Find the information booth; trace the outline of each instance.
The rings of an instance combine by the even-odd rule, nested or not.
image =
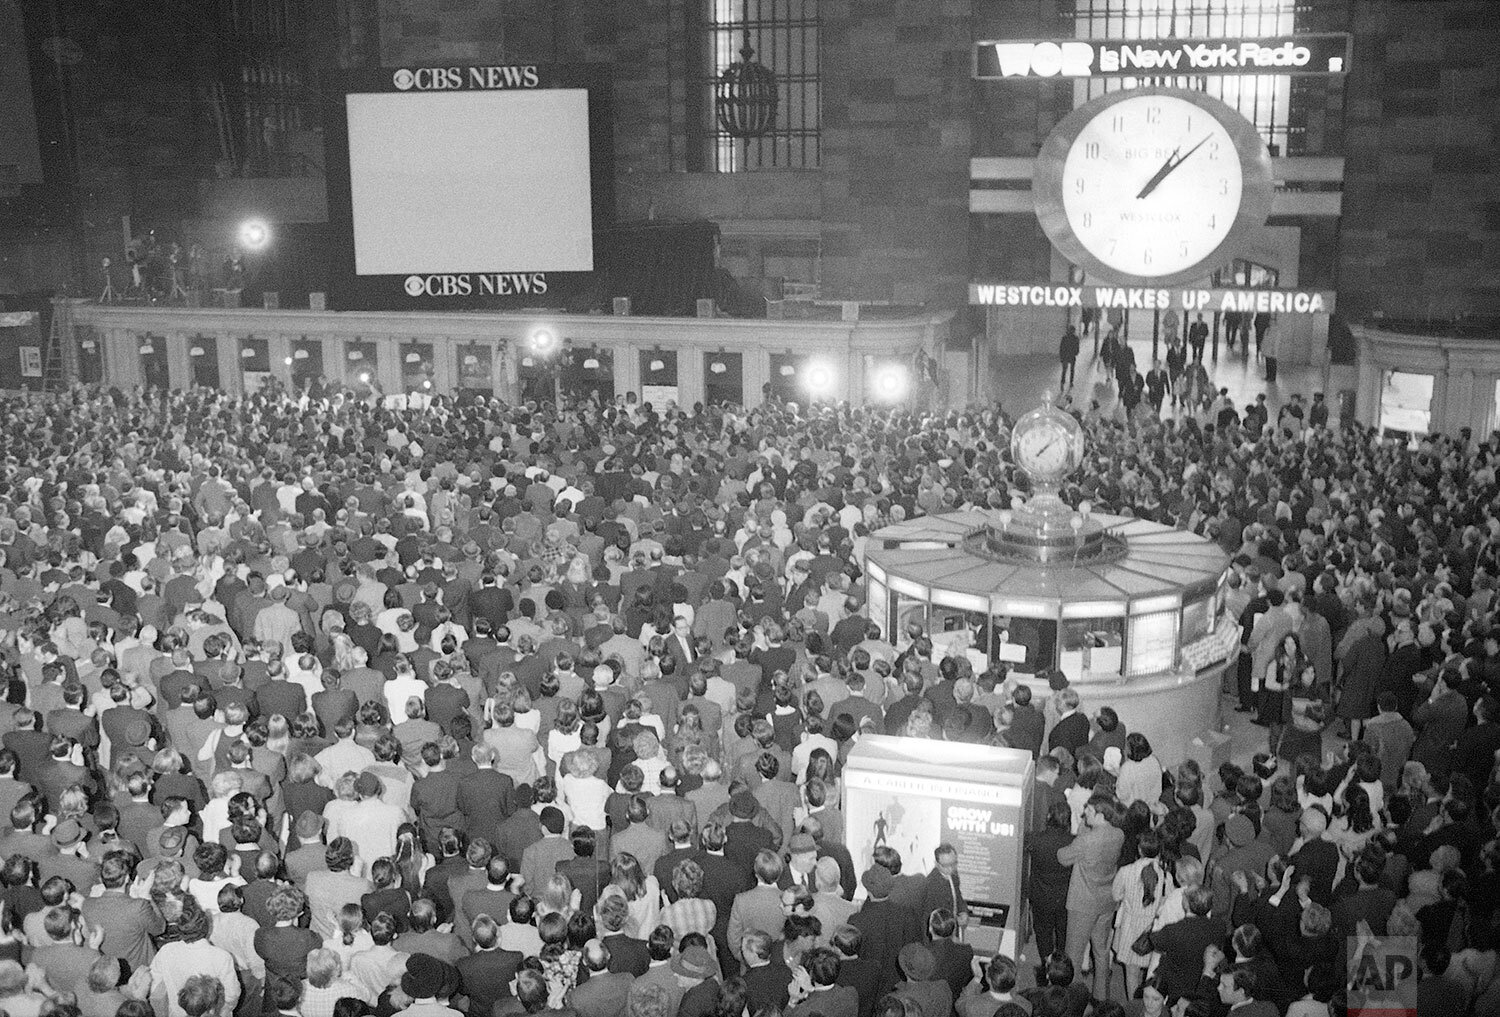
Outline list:
[[[901,853],[903,874],[931,872],[937,847],[948,843],[956,850],[959,880],[972,918],[965,940],[981,955],[1001,953],[1016,960],[1024,937],[1024,840],[1032,764],[1030,752],[992,746],[866,734],[852,748],[843,772],[842,807],[846,822],[846,843],[859,873],[871,867],[875,847],[885,844]]]

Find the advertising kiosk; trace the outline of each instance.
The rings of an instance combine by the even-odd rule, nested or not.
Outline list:
[[[947,843],[956,850],[960,885],[972,916],[965,940],[984,956],[1000,952],[1017,959],[1023,933],[1025,818],[1027,814],[1032,762],[1029,752],[991,746],[880,735],[864,735],[851,750],[843,774],[843,809],[846,821],[846,842],[859,873],[871,866],[875,847],[885,844],[901,852],[903,874],[931,872],[937,847]]]

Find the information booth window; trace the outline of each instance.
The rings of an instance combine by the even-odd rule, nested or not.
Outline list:
[[[1171,670],[1177,663],[1179,608],[1132,615],[1129,620],[1125,677],[1131,677],[1155,674]]]
[[[888,589],[883,579],[878,579],[872,574],[867,581],[867,617],[879,627],[883,639],[891,635],[890,598]]]
[[[744,405],[743,365],[743,355],[739,353],[704,353],[705,404],[709,406]]]
[[[170,387],[170,381],[165,337],[145,333],[139,340],[138,353],[140,358],[142,382],[147,389],[166,389]]]
[[[1072,681],[1078,681],[1086,674],[1120,674],[1123,663],[1123,649],[1125,633],[1125,621],[1123,617],[1064,617],[1060,625],[1060,641],[1058,667]]]
[[[520,358],[518,369],[521,401],[539,403],[555,401],[557,384],[556,363],[554,359],[528,353]]]
[[[928,632],[934,646],[932,657],[935,662],[949,655],[967,657],[977,674],[988,667],[991,656],[988,598],[976,595],[968,595],[947,591],[933,591],[933,604],[930,611]]]
[[[465,394],[490,396],[494,391],[493,371],[494,357],[494,350],[492,346],[477,344],[460,345],[456,350],[456,376],[458,393]]]
[[[929,610],[926,590],[905,580],[893,576],[888,578],[891,619],[888,636],[889,641],[903,648],[909,641],[906,635],[909,626],[919,626],[923,631],[927,630]]]
[[[989,640],[994,661],[1005,663],[1015,671],[1035,674],[1055,666],[1057,657],[1058,622],[1052,618],[1036,617],[1011,610],[1007,613],[996,613],[992,619]]]
[[[640,397],[642,403],[650,402],[659,414],[671,403],[681,403],[677,352],[673,350],[643,350],[639,353],[641,386]]]
[[[290,372],[294,389],[299,392],[326,375],[323,343],[302,338],[292,342]]]
[[[215,338],[210,336],[194,336],[190,341],[189,354],[194,385],[216,389],[220,387],[217,342]]]

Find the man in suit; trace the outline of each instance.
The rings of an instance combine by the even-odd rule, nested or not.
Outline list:
[[[1256,999],[1255,995],[1259,989],[1259,981],[1252,970],[1241,968],[1232,968],[1220,975],[1218,983],[1218,996],[1220,1003],[1228,1008],[1233,1017],[1277,1017],[1278,1010],[1274,1003],[1264,999]]]
[[[1410,755],[1411,759],[1424,765],[1430,774],[1437,776],[1447,776],[1451,763],[1453,745],[1465,728],[1469,711],[1464,696],[1450,686],[1450,675],[1456,679],[1457,675],[1444,670],[1438,676],[1428,697],[1415,710],[1412,716],[1412,724],[1417,733]]]
[[[627,807],[628,826],[613,834],[610,840],[611,859],[622,853],[628,853],[636,857],[644,873],[652,873],[657,862],[667,851],[668,846],[664,834],[649,824],[650,809],[644,796],[636,795],[631,798]]]
[[[1496,762],[1496,754],[1500,750],[1500,701],[1492,695],[1484,695],[1475,704],[1472,711],[1477,723],[1458,735],[1453,755],[1453,772],[1467,775],[1475,788],[1487,787]]]
[[[649,965],[645,972],[637,976],[631,990],[632,997],[639,996],[648,985],[657,987],[667,996],[664,1014],[675,1015],[685,990],[671,968],[675,944],[674,935],[668,926],[659,926],[651,932],[647,942]]]
[[[609,951],[608,970],[612,972],[625,972],[637,978],[646,973],[652,960],[646,941],[627,935],[622,931],[629,917],[629,906],[621,894],[612,894],[599,903],[598,928],[603,943]]]
[[[846,924],[834,930],[829,945],[838,955],[840,963],[837,984],[854,989],[859,1000],[859,1017],[870,1017],[879,996],[881,974],[870,960],[863,958],[863,935],[854,925]]]
[[[778,778],[781,774],[781,761],[773,752],[761,752],[755,762],[755,768],[762,781],[751,792],[781,830],[781,844],[786,845],[790,840],[796,825],[795,812],[801,804],[800,793],[796,784]]]
[[[1077,971],[1083,971],[1090,946],[1093,951],[1093,993],[1095,998],[1106,998],[1111,970],[1110,943],[1115,904],[1111,890],[1125,834],[1118,824],[1123,810],[1117,801],[1105,794],[1097,794],[1084,806],[1083,827],[1075,839],[1057,852],[1058,863],[1073,866],[1067,897],[1068,926],[1066,939],[1068,955]],[[1077,697],[1073,694],[1075,710]]]
[[[757,854],[754,865],[756,885],[736,896],[731,907],[726,933],[728,950],[736,961],[744,963],[741,951],[742,941],[747,933],[758,931],[765,933],[772,942],[780,942],[785,919],[781,905],[781,893],[777,885],[783,873],[784,866],[779,856],[769,850],[763,850]]]
[[[596,939],[584,944],[583,961],[589,977],[573,989],[569,997],[569,1004],[580,1017],[622,1017],[626,1013],[630,990],[636,978],[630,972],[608,970],[612,954],[602,941]],[[487,1013],[487,1011],[471,1009],[470,1013]]]
[[[965,989],[974,978],[973,964],[974,952],[972,947],[958,941],[957,936],[962,924],[947,907],[938,907],[930,913],[927,925],[929,940],[927,948],[934,960],[933,978],[947,982],[955,1000],[960,999]]]
[[[692,858],[704,870],[702,897],[712,901],[716,908],[716,920],[713,937],[719,947],[721,967],[727,968],[734,961],[727,945],[727,933],[729,916],[737,895],[751,886],[749,873],[736,865],[725,855],[726,833],[719,824],[710,822],[700,833],[699,842],[701,850]]]
[[[685,821],[689,828],[689,839],[696,839],[698,828],[697,806],[690,800],[680,795],[681,778],[676,768],[670,765],[662,769],[659,779],[661,793],[650,800],[648,823],[666,836],[676,821]]]
[[[725,833],[725,855],[747,874],[752,868],[757,854],[761,851],[772,847],[775,840],[773,833],[754,821],[762,808],[754,794],[748,791],[740,791],[732,795],[729,808],[731,821]]]
[[[767,932],[752,929],[745,932],[742,940],[729,945],[745,959],[741,975],[746,985],[746,999],[752,1013],[765,1009],[784,1010],[787,1005],[792,974],[778,945],[779,936],[775,940]]]
[[[1079,750],[1088,743],[1090,736],[1090,725],[1087,717],[1079,709],[1079,698],[1077,692],[1070,688],[1063,688],[1056,695],[1060,715],[1048,738],[1048,749],[1065,748],[1076,758]]]
[[[534,898],[538,897],[557,870],[560,863],[567,861],[574,857],[571,840],[564,835],[565,818],[562,812],[554,806],[544,807],[539,818],[544,833],[542,839],[528,846],[523,852],[519,869],[524,892]]]
[[[472,931],[474,921],[483,914],[498,920],[497,916],[508,916],[510,903],[516,896],[507,888],[511,870],[504,856],[496,854],[489,861],[486,867],[486,882],[483,887],[466,890],[461,897],[455,897],[455,913],[454,930],[466,946],[472,946],[474,942]]]
[[[100,867],[100,878],[104,888],[101,895],[84,899],[81,910],[83,918],[91,930],[103,930],[103,938],[99,946],[101,953],[125,962],[133,970],[149,966],[155,955],[153,938],[164,933],[165,923],[155,904],[149,900],[132,897],[126,892],[131,870],[130,858],[123,853],[110,853],[105,856]]]
[[[420,820],[422,830],[428,842],[435,842],[439,830],[446,825],[463,828],[465,819],[457,804],[461,774],[449,769],[437,742],[427,742],[420,747],[421,766],[419,779],[415,781],[411,794],[411,806]]]
[[[968,916],[967,904],[964,899],[957,870],[957,852],[952,844],[942,843],[935,851],[935,865],[925,878],[920,914],[928,918],[936,911],[942,909],[953,915],[960,927],[966,924]],[[960,993],[955,989],[955,999]]]
[[[566,875],[580,894],[580,909],[586,912],[592,911],[603,888],[609,884],[611,877],[609,862],[595,857],[597,838],[595,831],[588,827],[576,827],[572,833],[573,858],[557,863],[556,871]]]
[[[886,995],[896,983],[899,971],[897,961],[901,948],[908,944],[921,942],[924,934],[923,924],[913,910],[896,904],[890,898],[895,879],[887,869],[877,864],[870,867],[862,876],[862,882],[869,895],[868,901],[850,918],[850,925],[859,931],[862,942],[860,957],[880,974],[874,998]]]
[[[673,874],[678,863],[692,858],[698,850],[693,846],[693,838],[687,823],[677,819],[668,830],[669,850],[658,859],[650,873],[656,877],[658,884],[671,902],[675,902],[679,898],[673,883]]]

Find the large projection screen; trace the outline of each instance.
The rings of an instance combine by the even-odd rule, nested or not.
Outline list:
[[[358,276],[487,272],[587,272],[593,269],[588,92],[580,88],[440,92],[354,93],[346,94],[355,272]]]

